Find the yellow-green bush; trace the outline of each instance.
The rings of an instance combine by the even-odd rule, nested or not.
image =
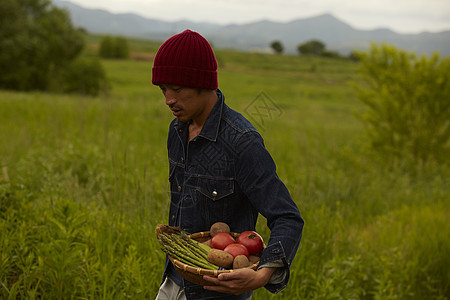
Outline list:
[[[382,158],[387,161],[422,165],[426,163],[448,163],[450,144],[450,57],[440,58],[437,53],[429,57],[423,56],[418,57],[415,53],[411,53],[386,45],[377,46],[373,44],[371,50],[361,54],[361,81],[357,88],[359,98],[367,107],[367,111],[360,115],[366,126],[373,149],[382,154]]]

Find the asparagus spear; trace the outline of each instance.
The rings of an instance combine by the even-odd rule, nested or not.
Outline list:
[[[207,255],[209,250],[208,246],[200,243],[190,238],[185,232],[171,228],[171,230],[166,233],[159,231],[158,240],[162,247],[162,250],[167,254],[180,261],[189,265],[207,269],[216,270],[220,268],[215,265],[210,263],[207,259]]]

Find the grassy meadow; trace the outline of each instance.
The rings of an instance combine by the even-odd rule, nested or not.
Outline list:
[[[155,240],[154,228],[159,223],[167,223],[169,198],[166,137],[171,115],[158,88],[151,85],[151,65],[158,43],[130,40],[132,54],[130,60],[102,60],[111,88],[109,94],[94,98],[72,95],[0,91],[0,299],[154,299],[161,280],[165,257]],[[450,198],[448,165],[424,167],[412,175],[399,166],[387,166],[369,151],[363,124],[354,115],[366,109],[357,98],[350,83],[358,80],[358,64],[345,60],[216,50],[219,65],[219,84],[228,105],[246,115],[259,95],[266,95],[278,109],[275,113],[254,120],[277,164],[278,174],[288,187],[305,220],[304,232],[300,248],[292,265],[290,284],[276,296],[263,289],[257,290],[252,299],[450,299]],[[270,235],[261,216],[257,229],[266,240]],[[85,56],[95,55],[96,37],[91,37]]]

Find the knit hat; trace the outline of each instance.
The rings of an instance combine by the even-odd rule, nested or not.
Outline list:
[[[171,84],[194,88],[213,89],[218,89],[217,70],[217,62],[213,51],[210,45],[206,39],[198,33],[190,30],[186,30],[181,33],[174,35],[161,45],[155,57],[152,72],[152,83],[156,85],[161,84]]]

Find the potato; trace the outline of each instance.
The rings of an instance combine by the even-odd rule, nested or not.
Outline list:
[[[223,232],[226,233],[230,233],[230,228],[226,223],[222,222],[217,222],[213,224],[210,229],[210,235],[212,238],[215,234]]]
[[[233,264],[234,258],[232,255],[222,250],[216,249],[210,249],[208,253],[207,258],[209,262],[221,267],[226,268],[231,268]]]
[[[260,257],[255,255],[251,255],[250,254],[249,259],[250,264],[254,264],[259,262],[260,258]]]
[[[245,255],[238,255],[234,258],[233,265],[233,269],[238,269],[247,267],[251,264]]]
[[[211,239],[209,239],[203,242],[201,243],[208,246],[211,247]]]

